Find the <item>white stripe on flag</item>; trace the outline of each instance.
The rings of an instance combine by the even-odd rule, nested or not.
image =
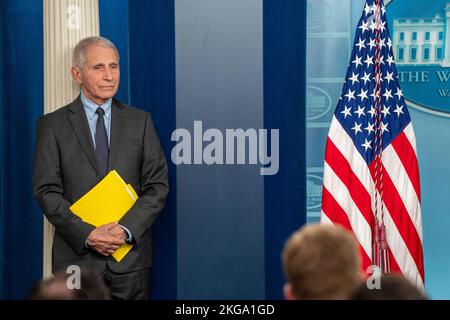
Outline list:
[[[334,224],[323,211],[322,209],[321,212],[321,218],[320,223],[323,224],[330,225],[334,225]]]
[[[335,200],[346,213],[347,215],[353,232],[369,258],[372,256],[372,245],[371,228],[354,202],[346,186],[339,178],[328,164],[325,161],[324,168],[324,186],[329,192]]]
[[[415,190],[404,167],[403,166],[400,159],[391,144],[383,151],[382,159],[383,165],[390,177],[401,198],[408,213],[422,242],[422,232],[421,209],[419,201]]]
[[[403,132],[404,132],[414,150],[415,153],[417,158],[416,140],[412,124],[412,122],[410,122],[405,128]]]
[[[406,277],[420,288],[423,288],[423,282],[416,264],[408,248],[403,239],[399,233],[395,224],[392,219],[390,214],[385,205],[384,206],[384,219],[386,230],[386,239],[389,247],[400,269],[405,277]]]

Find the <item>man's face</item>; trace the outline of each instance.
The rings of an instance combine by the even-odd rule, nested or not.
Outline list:
[[[120,71],[118,57],[115,50],[111,48],[107,48],[96,45],[92,45],[85,49],[85,62],[83,68],[73,67],[71,71],[74,79],[81,87],[85,96],[98,105],[104,104],[106,100],[113,97],[116,93],[118,89],[120,78]]]

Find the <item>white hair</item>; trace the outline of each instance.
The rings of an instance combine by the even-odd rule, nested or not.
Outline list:
[[[100,46],[106,48],[111,48],[115,50],[119,61],[119,54],[117,49],[115,45],[111,41],[106,38],[99,36],[92,36],[83,39],[79,41],[76,45],[74,49],[73,56],[73,65],[80,68],[84,67],[86,61],[86,57],[85,52],[88,47],[94,45]]]

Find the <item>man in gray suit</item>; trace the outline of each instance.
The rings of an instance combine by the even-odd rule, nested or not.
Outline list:
[[[149,269],[152,264],[151,226],[164,206],[168,190],[168,172],[165,158],[149,113],[127,106],[113,98],[118,89],[120,76],[119,59],[116,47],[108,39],[100,37],[89,37],[80,41],[74,48],[74,64],[71,70],[72,77],[81,86],[81,94],[72,103],[42,117],[37,122],[34,160],[33,187],[34,194],[45,215],[55,228],[52,268],[54,273],[72,265],[95,270],[110,287],[112,297],[120,299],[147,299],[149,291]],[[98,183],[111,170],[116,170],[124,180],[132,185],[140,198],[121,220],[97,227],[83,221],[71,212],[69,207]],[[118,263],[111,255],[124,242],[133,243],[133,249]]]

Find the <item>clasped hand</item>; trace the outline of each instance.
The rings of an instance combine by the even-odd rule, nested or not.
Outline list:
[[[89,235],[87,241],[88,246],[100,254],[106,256],[113,254],[120,246],[125,243],[126,234],[123,228],[116,222],[112,222],[107,224],[102,225],[93,230]]]

